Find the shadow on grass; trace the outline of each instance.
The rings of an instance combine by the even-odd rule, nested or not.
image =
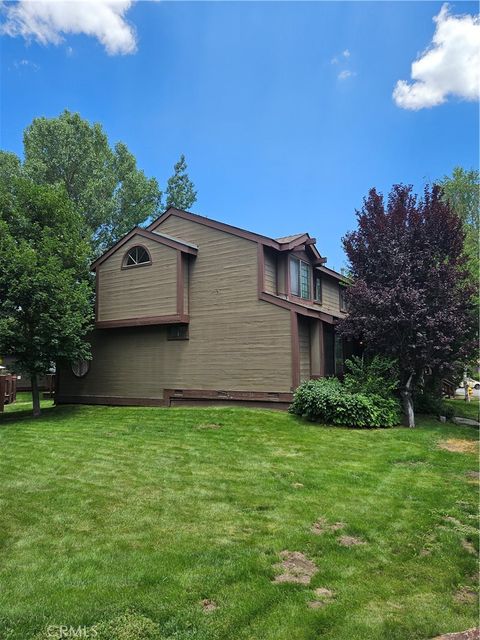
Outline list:
[[[1,413],[0,414],[0,428],[5,426],[14,424],[28,420],[34,420],[40,422],[47,420],[50,422],[56,422],[77,414],[81,412],[81,405],[53,405],[41,408],[41,415],[34,419],[32,407]]]

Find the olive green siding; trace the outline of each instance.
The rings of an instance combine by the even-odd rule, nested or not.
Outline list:
[[[148,239],[133,237],[124,245],[97,268],[97,273],[99,293],[98,306],[98,321],[106,321],[176,314],[176,304],[177,250]],[[151,254],[152,264],[138,267],[122,268],[124,258],[129,249],[139,244],[145,246]]]
[[[330,310],[338,314],[340,310],[339,301],[339,285],[337,280],[322,273],[322,311],[328,312]]]
[[[300,381],[302,382],[310,379],[311,368],[310,363],[311,354],[310,337],[310,322],[305,318],[299,316],[298,321],[299,348],[300,362]]]
[[[264,290],[270,293],[277,294],[277,263],[276,252],[266,247],[264,249]]]
[[[184,270],[185,294],[188,298],[189,340],[167,340],[167,327],[160,326],[96,330],[92,340],[93,359],[89,373],[83,379],[76,379],[68,369],[60,375],[60,396],[100,396],[131,398],[162,398],[164,389],[185,389],[272,392],[290,392],[292,381],[290,311],[257,299],[257,243],[172,215],[158,227],[158,231],[199,245],[198,256],[185,259]],[[167,283],[175,282],[176,266],[174,253],[168,269],[164,263],[157,273],[154,267],[156,260],[171,255],[162,249],[152,253],[152,267],[140,267],[133,270],[145,278],[146,297],[155,298],[159,277],[163,293],[158,296],[161,303],[165,298],[170,306],[162,306],[161,314],[175,313],[175,289],[171,290]],[[102,269],[100,303],[106,293]]]

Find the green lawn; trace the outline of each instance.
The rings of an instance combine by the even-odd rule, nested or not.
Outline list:
[[[455,416],[468,418],[479,421],[479,411],[480,407],[478,398],[472,398],[471,402],[467,402],[462,398],[457,398],[453,399],[444,400],[448,405],[452,406],[455,412]]]
[[[357,431],[309,424],[281,412],[226,408],[176,409],[67,406],[55,408],[48,402],[42,417],[36,421],[26,413],[26,396],[0,416],[0,637],[12,640],[49,637],[47,625],[90,626],[129,612],[145,616],[143,632],[135,633],[143,618],[130,617],[131,635],[111,631],[108,640],[155,638],[178,640],[414,640],[476,626],[478,613],[476,604],[477,486],[470,473],[478,468],[474,452],[453,452],[437,448],[439,440],[462,440],[464,447],[478,435],[474,429],[425,420],[415,429]],[[309,585],[273,583],[281,550],[303,552],[318,568]],[[328,523],[345,522],[345,529],[315,535],[310,528],[321,517]],[[324,607],[313,609],[308,606],[319,586],[335,592]],[[347,547],[340,544],[342,534],[359,538],[364,544]],[[208,598],[219,608],[204,612],[201,602]]]

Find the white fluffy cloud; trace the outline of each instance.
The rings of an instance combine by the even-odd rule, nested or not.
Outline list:
[[[133,3],[133,0],[21,0],[16,3],[1,3],[4,19],[0,32],[12,36],[21,36],[27,39],[32,39],[44,44],[58,44],[64,41],[63,34],[83,34],[97,38],[102,44],[110,55],[133,53],[136,49],[136,39],[134,29],[125,21],[125,15]]]
[[[412,83],[402,80],[398,81],[393,92],[393,100],[401,108],[416,110],[441,104],[451,95],[467,100],[478,100],[480,90],[480,16],[464,15],[450,15],[447,3],[444,4],[439,14],[434,19],[436,27],[431,46],[412,64],[411,75]]]

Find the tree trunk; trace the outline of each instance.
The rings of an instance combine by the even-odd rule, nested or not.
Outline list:
[[[40,396],[38,382],[38,378],[36,374],[31,375],[32,396],[33,406],[33,416],[36,417],[40,416],[41,412],[40,405]]]
[[[401,392],[403,408],[404,416],[404,425],[411,428],[415,427],[414,408],[413,402],[412,385],[413,373],[411,373],[406,383]]]

